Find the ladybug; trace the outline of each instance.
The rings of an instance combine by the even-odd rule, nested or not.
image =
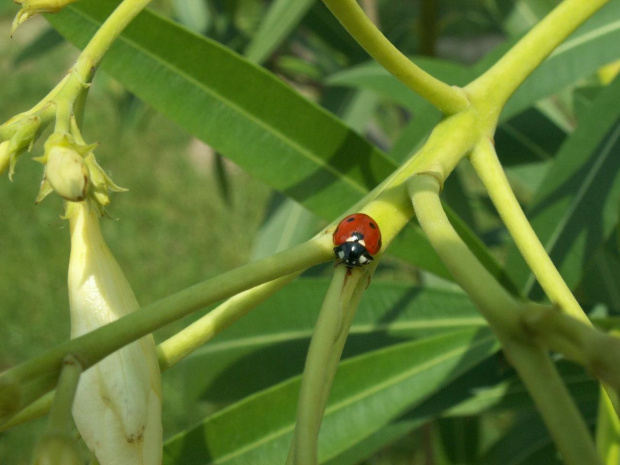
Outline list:
[[[350,268],[364,265],[373,260],[373,256],[381,250],[381,232],[376,222],[368,215],[361,213],[355,213],[343,219],[338,225],[333,234],[334,252],[339,261],[338,263],[343,263]]]

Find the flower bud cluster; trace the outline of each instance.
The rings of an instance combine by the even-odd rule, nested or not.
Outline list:
[[[66,133],[54,133],[48,139],[45,144],[44,156],[34,159],[46,165],[45,174],[36,202],[40,202],[48,195],[54,191],[66,200],[73,202],[79,202],[87,198],[91,198],[101,214],[105,206],[109,204],[109,191],[119,192],[126,191],[114,183],[97,162],[93,152],[96,144],[88,145],[77,143],[72,135]]]

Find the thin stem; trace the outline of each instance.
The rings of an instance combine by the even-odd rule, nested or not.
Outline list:
[[[467,98],[460,88],[451,86],[435,78],[414,64],[393,45],[376,27],[368,18],[355,0],[323,0],[326,5],[357,42],[374,58],[392,74],[407,86],[439,109],[445,114],[454,114],[468,107],[469,103]]]
[[[331,284],[328,290],[316,324],[314,333],[311,340],[301,384],[294,437],[291,446],[288,462],[298,465],[315,465],[318,460],[318,434],[339,361],[358,305],[369,278],[376,265],[371,268],[350,270],[343,266],[336,268]]]
[[[27,361],[3,373],[0,378],[26,381],[48,373],[58,373],[63,359],[68,353],[73,353],[85,370],[106,356],[125,345],[199,309],[248,289],[288,274],[295,273],[330,259],[333,255],[331,236],[326,234],[286,251],[241,267],[200,283],[147,306],[114,322],[85,335],[62,344],[42,355]],[[48,389],[38,395],[45,393]]]
[[[613,403],[605,390],[600,388],[599,407],[597,418],[596,434],[595,439],[598,452],[605,465],[617,465],[620,461],[620,422],[618,418],[615,414]]]
[[[584,22],[610,0],[564,0],[549,14],[543,19],[492,67],[481,76],[465,87],[465,91],[470,94],[473,101],[484,102],[487,107],[492,106],[494,113],[498,114],[510,96],[553,50]]]
[[[158,345],[156,349],[160,368],[162,372],[170,368],[232,324],[296,277],[299,273],[295,273],[258,286],[236,295],[216,308],[200,319]],[[14,415],[5,423],[0,426],[0,432],[44,415],[48,412],[54,398],[55,392],[49,392]]]
[[[418,175],[411,178],[407,184],[418,220],[433,246],[459,283],[489,322],[502,344],[504,350],[531,394],[566,463],[571,465],[596,464],[600,463],[586,426],[552,362],[544,349],[533,344],[520,326],[519,317],[524,305],[512,298],[492,277],[469,250],[454,230],[443,211],[439,197],[440,184],[433,176]]]
[[[56,389],[56,393],[50,411],[48,423],[48,431],[63,432],[71,432],[73,423],[72,414],[72,407],[79,380],[82,372],[82,368],[78,361],[72,356],[68,355],[63,362],[63,366]]]
[[[127,26],[152,0],[124,0],[100,27],[87,45],[81,53],[74,67],[75,71],[83,83],[90,83],[97,67],[105,54],[112,44]]]
[[[514,195],[490,140],[483,138],[475,148],[470,157],[473,166],[489,194],[499,214],[528,265],[551,301],[567,313],[581,321],[590,323],[588,319],[548,255],[535,233]]]
[[[290,275],[265,283],[236,295],[217,307],[201,318],[157,346],[157,352],[160,369],[164,371],[176,364],[202,345],[247,314],[257,306],[297,277],[300,273],[295,273]]]

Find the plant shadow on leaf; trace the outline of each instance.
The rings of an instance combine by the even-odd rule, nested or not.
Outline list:
[[[486,359],[497,351],[497,343],[488,328],[467,328],[444,333],[431,337],[397,344],[345,360],[339,368],[326,411],[319,440],[319,462],[324,463],[365,441],[383,428]],[[166,445],[166,464],[183,463],[187,465],[208,463],[265,464],[283,463],[292,431],[299,387],[299,377],[295,377],[248,397],[208,417],[198,426],[172,438]],[[362,417],[373,421],[359,421]]]
[[[202,386],[193,385],[191,396],[196,396],[200,399],[218,403],[228,403],[242,398],[248,395],[301,373],[303,369],[311,335],[311,327],[308,331],[295,333],[291,339],[261,347],[241,356],[211,380],[205,378]],[[362,327],[358,320],[357,329],[355,322],[342,354],[344,359],[423,336],[414,334],[399,336],[388,333],[390,324],[399,318],[415,300],[420,291],[420,288],[410,288],[376,321],[375,327]],[[435,332],[431,329],[425,331],[424,337]],[[246,379],[244,383],[239,383],[240,376]],[[189,368],[189,373],[194,373],[196,368]],[[203,366],[208,365],[200,361]]]
[[[243,357],[231,365],[213,380],[200,396],[200,400],[207,400],[211,402],[228,402],[240,399],[260,390],[265,389],[286,379],[300,374],[303,370],[310,339],[303,339],[276,344],[255,351]],[[374,333],[371,337],[364,335],[353,335],[349,336],[343,355],[343,359],[389,346],[408,340],[407,338],[391,336],[385,333]],[[239,383],[240,377],[244,377],[244,383]]]

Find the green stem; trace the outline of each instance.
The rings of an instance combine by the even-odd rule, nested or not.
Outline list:
[[[258,286],[236,295],[178,333],[158,345],[157,350],[159,365],[162,372],[170,368],[232,324],[296,277],[298,272]],[[29,405],[14,415],[7,415],[11,419],[0,426],[0,432],[44,415],[48,412],[53,401],[55,392],[50,392]]]
[[[604,465],[618,465],[620,462],[620,422],[615,413],[613,404],[606,390],[600,388],[599,407],[597,418],[596,437],[596,444],[599,456],[603,458]]]
[[[3,373],[0,379],[17,380],[24,382],[45,374],[57,374],[66,355],[71,352],[86,369],[121,347],[199,309],[248,289],[288,274],[295,273],[330,259],[333,255],[331,236],[325,234],[291,249],[233,270],[193,286],[147,306],[114,322],[85,335],[62,344],[42,355],[27,361]],[[39,394],[44,394],[49,388]]]
[[[469,103],[467,98],[460,88],[451,86],[435,78],[414,64],[393,45],[376,27],[368,18],[355,0],[323,0],[326,5],[357,42],[374,58],[392,74],[408,87],[438,108],[445,114],[454,114],[468,107]]]
[[[519,374],[535,402],[556,444],[566,463],[571,465],[596,464],[600,463],[586,426],[552,362],[544,349],[533,344],[520,325],[519,316],[525,306],[513,298],[499,285],[477,260],[454,230],[443,211],[439,197],[440,184],[433,176],[418,175],[411,178],[407,184],[418,220],[433,246],[454,276],[456,281],[467,293],[491,325],[509,359]]]
[[[101,26],[81,53],[73,69],[83,84],[90,83],[94,75],[96,69],[105,54],[116,39],[133,19],[152,1],[150,0],[124,0],[114,11]]]
[[[563,41],[585,21],[610,0],[564,0],[549,14],[543,19],[494,65],[481,76],[466,86],[465,91],[471,95],[472,101],[483,103],[486,108],[492,107],[492,112],[497,116],[508,99],[521,84],[542,62]]]
[[[540,342],[546,347],[554,351],[560,352],[568,358],[585,366],[591,373],[611,387],[610,394],[620,391],[620,367],[617,362],[620,358],[620,338],[615,335],[605,333],[595,328],[588,322],[581,321],[554,308],[528,308],[522,316],[521,320],[525,328]]]
[[[590,322],[553,263],[539,240],[515,197],[490,140],[482,139],[469,156],[473,166],[489,194],[499,214],[528,265],[551,301],[567,313],[581,321]]]
[[[466,291],[478,306],[481,312],[493,328],[506,334],[516,333],[519,329],[519,316],[523,303],[517,300],[501,286],[481,264],[458,235],[447,218],[443,209],[438,195],[439,191],[439,183],[434,177],[426,175],[418,175],[410,178],[408,182],[408,188],[417,218],[433,247],[446,265],[458,284]]]
[[[82,368],[77,360],[73,356],[69,355],[63,360],[63,366],[56,389],[56,393],[50,411],[48,423],[48,432],[71,432],[73,427],[72,410],[73,403],[79,380],[82,372]]]
[[[157,346],[157,352],[160,368],[163,372],[180,361],[202,345],[247,314],[257,306],[297,277],[300,273],[295,273],[290,275],[265,283],[236,295],[217,307],[201,318]]]
[[[535,403],[566,465],[600,465],[601,463],[587,427],[581,416],[549,355],[542,348],[518,341],[504,341],[500,338],[503,347],[510,361],[515,368]]]
[[[350,270],[343,266],[336,268],[331,284],[328,290],[316,324],[314,333],[311,340],[300,388],[296,425],[287,463],[299,465],[315,465],[318,461],[318,434],[339,361],[358,305],[364,290],[376,265],[374,262],[372,268]]]

